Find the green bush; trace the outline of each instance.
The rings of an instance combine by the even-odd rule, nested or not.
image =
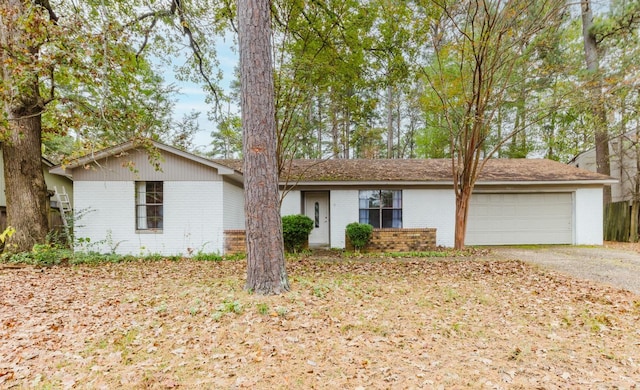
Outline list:
[[[347,225],[346,228],[346,234],[350,241],[353,245],[356,250],[360,250],[362,248],[370,241],[372,235],[373,229],[372,225],[354,222]]]
[[[73,252],[69,249],[60,247],[53,244],[35,244],[30,252],[8,253],[3,254],[1,260],[7,263],[19,263],[40,266],[51,266],[60,264],[64,262],[68,262],[73,256]]]
[[[307,241],[310,233],[313,230],[314,226],[312,219],[304,215],[290,215],[282,217],[283,236],[285,249],[289,252],[296,252],[302,249]]]

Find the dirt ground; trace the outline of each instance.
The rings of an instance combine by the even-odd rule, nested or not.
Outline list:
[[[244,261],[205,262],[169,261],[0,270],[0,388],[35,389],[315,389],[438,389],[461,388],[495,389],[534,388],[632,389],[640,387],[640,297],[630,292],[574,278],[519,261],[497,259],[491,254],[476,258],[400,259],[367,258],[351,259],[304,257],[287,260],[292,291],[282,296],[268,297],[251,295],[243,290],[245,270]]]
[[[579,278],[592,280],[618,288],[625,289],[640,295],[640,243],[629,243],[605,242],[604,246],[563,246],[519,247],[496,247],[491,249],[494,255],[510,259],[518,259],[559,271]]]

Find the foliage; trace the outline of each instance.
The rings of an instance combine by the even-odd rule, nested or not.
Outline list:
[[[35,244],[30,252],[6,253],[2,255],[2,261],[9,263],[18,263],[42,266],[51,266],[60,264],[64,262],[68,262],[73,256],[73,252],[67,248],[61,247],[55,244],[48,243],[44,244]]]
[[[15,229],[11,226],[7,226],[4,231],[0,234],[0,252],[4,249],[6,241],[15,233]]]
[[[0,255],[0,262],[11,264],[24,264],[38,266],[72,265],[87,264],[93,264],[139,262],[178,261],[183,258],[180,256],[167,256],[156,254],[149,254],[136,256],[130,255],[122,255],[114,253],[102,253],[90,250],[80,251],[75,252],[64,246],[62,246],[52,243],[34,245],[32,251],[7,254]],[[237,255],[223,256],[213,253],[198,253],[190,259],[197,261],[235,261],[243,259],[243,255]]]
[[[530,52],[535,46],[536,38],[549,26],[557,25],[561,11],[565,7],[555,3],[519,1],[502,2],[498,1],[477,2],[467,0],[460,2],[445,1],[436,5],[434,13],[429,15],[430,23],[443,34],[435,37],[433,55],[429,64],[423,68],[423,74],[431,92],[436,96],[435,102],[442,113],[442,128],[446,129],[453,170],[453,185],[456,198],[455,248],[462,249],[464,244],[469,203],[475,183],[487,160],[495,155],[501,146],[521,133],[526,126],[517,124],[524,120],[524,112],[516,109],[513,126],[508,130],[494,131],[496,121],[511,92],[522,91],[522,83],[530,65],[528,61]],[[523,153],[524,148],[512,148],[512,153]]]
[[[212,141],[211,143],[212,149],[207,155],[214,158],[236,158],[241,155],[242,147],[242,135],[241,118],[236,115],[228,114],[220,117],[218,121],[217,130],[211,133]]]
[[[346,234],[349,239],[357,251],[364,248],[371,238],[373,230],[372,226],[368,224],[363,224],[355,222],[346,225]]]
[[[302,249],[307,241],[310,233],[314,227],[314,223],[312,219],[304,215],[290,215],[282,217],[282,224],[284,244],[287,251],[296,253]]]

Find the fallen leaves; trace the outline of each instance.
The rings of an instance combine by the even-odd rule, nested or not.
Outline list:
[[[520,262],[462,258],[338,261],[305,257],[288,262],[293,291],[283,296],[263,297],[243,292],[245,265],[241,262],[206,263],[189,261],[113,264],[73,267],[54,267],[43,270],[28,267],[0,273],[0,387],[109,388],[430,388],[439,386],[540,387],[596,387],[601,384],[630,388],[640,379],[640,327],[640,304],[637,296],[527,266]]]

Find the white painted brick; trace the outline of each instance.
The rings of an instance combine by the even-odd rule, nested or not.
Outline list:
[[[575,220],[575,245],[603,245],[603,188],[582,188],[575,191],[575,208],[574,212]]]
[[[224,230],[230,230],[245,229],[244,197],[244,191],[242,188],[230,183],[224,182],[223,186],[224,206]]]
[[[359,221],[359,190],[334,190],[330,192],[330,223],[331,247],[336,248],[345,248],[345,232],[346,226],[350,223]]]
[[[76,237],[89,237],[97,246],[89,249],[107,253],[114,249],[120,254],[129,254],[142,255],[149,254],[176,255],[187,255],[190,250],[223,253],[223,195],[222,182],[164,182],[164,230],[160,233],[141,233],[135,231],[135,194],[133,182],[95,182],[77,181],[74,186],[76,201],[76,211],[88,208],[93,210],[83,217],[76,228]]]
[[[282,216],[291,215],[297,215],[302,213],[301,204],[301,192],[297,190],[293,190],[286,193],[281,203],[281,208],[280,212]],[[284,196],[282,192],[280,192],[280,196]]]
[[[403,190],[403,228],[436,228],[436,246],[452,247],[454,245],[455,227],[455,195],[453,190],[449,189],[412,189],[408,190]]]

